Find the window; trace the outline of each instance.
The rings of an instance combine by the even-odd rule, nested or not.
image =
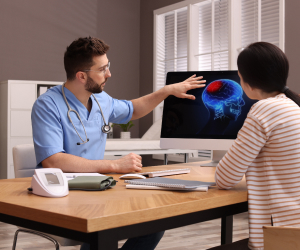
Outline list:
[[[187,71],[187,11],[185,7],[183,10],[176,11],[172,13],[165,16],[165,27],[166,25],[165,34],[165,47],[166,49],[164,58],[165,68],[165,74],[170,71]]]
[[[238,54],[244,47],[253,42],[260,41],[265,41],[270,42],[278,46],[284,51],[284,0],[187,0],[154,11],[154,83],[153,90],[155,91],[161,88],[165,85],[165,81],[166,73],[170,71],[185,71],[189,70],[204,71],[217,70],[231,70],[236,69],[236,61]],[[154,121],[158,120],[162,115],[162,102],[154,111]]]
[[[258,41],[264,41],[272,43],[279,47],[283,50],[283,46],[281,43],[280,38],[283,37],[280,33],[280,6],[282,1],[276,0],[242,0],[241,13],[242,20],[241,25],[241,32],[242,30],[241,41],[242,47],[245,47],[249,44]]]
[[[229,33],[228,4],[228,0],[219,0],[217,1],[203,1],[201,5],[198,5],[198,24],[199,22],[198,31],[199,36],[198,39],[198,50],[199,54],[194,55],[198,60],[198,71],[213,70],[228,70],[228,63],[229,41]]]

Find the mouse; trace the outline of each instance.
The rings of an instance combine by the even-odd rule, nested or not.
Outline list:
[[[142,175],[138,174],[131,173],[127,174],[126,174],[119,177],[121,179],[146,179],[146,177]]]

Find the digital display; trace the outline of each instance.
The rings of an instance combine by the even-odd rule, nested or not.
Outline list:
[[[166,85],[181,82],[193,75],[202,76],[206,83],[205,87],[188,91],[187,93],[195,96],[196,100],[183,99],[173,96],[169,96],[164,102],[163,118],[162,123],[161,138],[193,138],[216,139],[236,139],[238,133],[244,122],[251,107],[256,101],[248,98],[240,85],[240,80],[237,71],[206,71],[201,72],[168,72]]]
[[[59,180],[56,174],[57,173],[45,173],[45,176],[47,180],[49,186],[50,185],[60,184]]]

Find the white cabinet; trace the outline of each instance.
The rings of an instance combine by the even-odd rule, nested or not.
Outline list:
[[[14,178],[13,160],[12,153],[12,149],[15,145],[24,144],[32,144],[33,142],[32,138],[31,115],[31,109],[39,93],[43,93],[46,89],[56,85],[60,85],[64,82],[44,81],[34,81],[12,80],[7,80],[9,81],[0,82],[0,147],[0,179],[9,178]]]

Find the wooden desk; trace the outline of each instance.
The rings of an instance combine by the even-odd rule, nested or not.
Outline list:
[[[102,249],[117,249],[118,240],[129,238],[218,218],[222,218],[222,243],[229,243],[232,239],[232,215],[247,211],[247,194],[245,180],[231,190],[220,190],[213,188],[206,192],[194,192],[147,190],[138,190],[126,189],[124,181],[119,179],[120,174],[112,174],[113,177],[119,181],[115,187],[109,190],[100,192],[72,191],[67,197],[59,198],[47,198],[28,194],[26,189],[30,186],[31,178],[27,178],[0,180],[0,221],[85,242],[91,242],[91,250]],[[199,167],[199,163],[193,163],[159,166],[144,169],[143,171],[152,171],[175,168],[191,167],[191,174],[174,176],[170,177],[190,180],[213,181],[215,168]]]

